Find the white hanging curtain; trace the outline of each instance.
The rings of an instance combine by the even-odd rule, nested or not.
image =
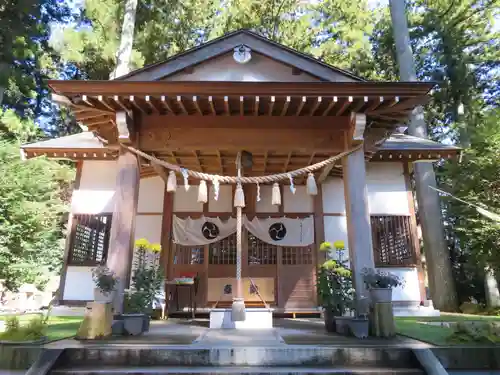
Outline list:
[[[224,221],[219,218],[204,217],[204,216],[197,219],[188,218],[184,220],[174,215],[173,222],[173,235],[174,243],[186,246],[198,246],[216,242],[221,240],[236,232],[236,218],[229,218],[228,220]]]
[[[243,219],[243,225],[255,236],[264,242],[279,246],[300,247],[308,246],[314,243],[314,222],[312,216],[303,219],[281,218],[259,218],[255,217],[251,221],[245,216]]]

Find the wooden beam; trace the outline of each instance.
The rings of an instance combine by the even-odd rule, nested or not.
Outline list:
[[[186,109],[182,100],[182,96],[178,95],[177,98],[177,103],[180,108],[182,113],[185,115],[189,114],[188,113]]]
[[[226,116],[230,116],[231,114],[229,103],[229,99],[228,96],[224,96],[224,108],[225,114]]]
[[[195,108],[198,113],[199,114],[203,116],[203,113],[199,105],[197,98],[197,96],[193,96],[193,103],[195,107]]]
[[[259,96],[256,96],[255,98],[254,111],[254,115],[257,116],[259,115],[259,103],[260,99]]]
[[[322,101],[322,97],[320,96],[319,96],[316,101],[316,102],[312,107],[309,113],[309,116],[313,116],[317,109],[320,105]]]
[[[110,111],[113,112],[115,112],[115,108],[109,105],[106,99],[106,98],[101,95],[99,95],[98,98],[99,102]]]
[[[275,102],[275,96],[271,96],[269,107],[268,115],[271,116],[272,116]]]
[[[315,151],[335,152],[343,149],[342,131],[322,129],[288,129],[286,133],[279,129],[260,129],[256,131],[250,128],[246,129],[241,128],[216,130],[207,128],[170,128],[166,127],[153,132],[139,128],[139,142],[143,150],[153,151],[167,148],[171,150],[210,150],[219,149],[232,151],[246,149],[254,151],[279,150],[292,150],[308,152]]]
[[[244,96],[240,96],[239,99],[239,112],[240,116],[244,116]]]
[[[146,105],[150,108],[153,113],[159,113],[159,112],[158,108],[155,107],[151,100],[151,97],[148,95],[146,95],[145,98]]]
[[[176,112],[172,110],[172,109],[168,101],[168,98],[166,96],[162,95],[160,99],[161,105],[165,107],[167,110],[169,112],[174,115],[176,115]]]
[[[242,116],[237,119],[226,116],[205,116],[201,118],[198,116],[184,116],[181,118],[170,119],[168,122],[168,128],[180,128],[187,129],[191,128],[204,129],[254,129],[255,131],[272,128],[285,130],[292,129],[300,129],[304,130],[315,129],[326,129],[345,130],[349,129],[350,125],[349,118],[346,116],[335,117],[331,116],[326,117],[316,116],[307,117],[305,116],[286,116],[282,117],[272,116],[259,116],[258,122],[251,116]],[[164,129],[166,126],[166,117],[159,115],[146,115],[141,117],[141,128],[153,131]]]
[[[140,111],[141,113],[146,114],[147,114],[145,110],[136,102],[134,94],[129,96],[129,101],[133,107],[134,107]]]
[[[283,172],[287,172],[289,164],[290,164],[290,160],[292,156],[292,151],[290,151],[287,156],[286,160],[285,161]]]
[[[337,116],[341,116],[347,108],[348,107],[350,106],[353,101],[353,97],[351,96],[349,96],[347,100],[345,98],[339,109],[336,111],[335,115]]]

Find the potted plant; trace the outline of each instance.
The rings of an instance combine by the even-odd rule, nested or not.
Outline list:
[[[124,328],[127,333],[135,335],[149,330],[150,318],[153,308],[154,301],[164,282],[163,274],[159,263],[159,259],[161,248],[160,244],[152,244],[144,239],[136,240],[136,248],[133,272],[131,280],[131,289],[127,291],[124,300],[124,312],[123,316],[124,324]]]
[[[368,337],[369,331],[369,321],[368,317],[369,311],[369,300],[365,297],[361,297],[356,299],[355,306],[355,311],[356,313],[354,318],[348,321],[348,325],[350,333],[357,338],[364,338]]]
[[[343,316],[352,308],[352,304],[354,293],[352,286],[352,278],[351,271],[345,266],[346,262],[343,258],[344,245],[342,241],[335,241],[334,246],[337,251],[337,259],[329,259],[322,265],[318,271],[318,279],[317,287],[319,300],[323,307],[324,311],[325,329],[329,332],[335,332],[343,334],[347,334],[347,321],[350,317]],[[320,246],[320,250],[330,252],[332,248],[331,243],[325,242]]]
[[[114,295],[115,290],[118,280],[114,273],[109,268],[104,265],[100,265],[93,269],[92,272],[93,280],[96,286],[94,289],[94,300],[97,302],[105,302],[107,303],[112,302]]]
[[[398,276],[386,271],[376,271],[370,268],[365,268],[362,272],[364,282],[369,291],[372,303],[392,302],[392,289],[403,284],[402,280]]]

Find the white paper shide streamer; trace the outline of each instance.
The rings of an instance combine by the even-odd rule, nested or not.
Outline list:
[[[175,172],[171,170],[169,173],[167,181],[167,192],[175,192],[177,188],[177,178]]]
[[[198,191],[198,197],[197,201],[200,203],[207,203],[208,201],[208,191],[206,181],[202,180],[200,180]]]
[[[281,205],[281,196],[280,187],[278,183],[274,183],[272,189],[272,205]]]

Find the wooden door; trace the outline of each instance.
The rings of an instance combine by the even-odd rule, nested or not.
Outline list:
[[[262,298],[266,299],[266,302],[273,305],[276,304],[277,286],[277,259],[278,247],[260,240],[245,229],[243,237],[244,241],[242,261],[242,278],[252,278],[256,284],[261,283],[267,285],[271,284],[273,287],[272,295],[267,294]]]
[[[282,247],[278,256],[279,263],[278,300],[278,306],[286,309],[301,308],[316,308],[316,290],[315,285],[316,281],[315,268],[315,263],[313,246],[307,247]]]
[[[210,279],[234,278],[236,274],[236,233],[235,233],[217,242],[208,245],[208,263],[207,278]],[[208,292],[208,304],[212,305],[219,300],[223,295],[224,291],[222,287],[222,290],[211,290]],[[217,282],[216,284],[210,283],[210,285],[219,285],[221,283]]]

